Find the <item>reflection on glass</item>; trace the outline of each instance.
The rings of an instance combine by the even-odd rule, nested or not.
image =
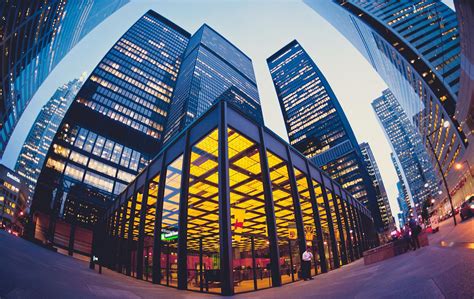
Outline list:
[[[331,212],[330,218],[332,222],[334,229],[334,234],[335,236],[337,253],[339,258],[339,266],[342,265],[340,257],[341,257],[342,248],[341,247],[341,236],[339,230],[339,226],[337,220],[333,198],[332,193],[329,189],[326,189],[326,191],[328,199],[330,214]]]
[[[341,221],[341,224],[343,233],[344,243],[346,250],[350,250],[349,241],[347,237],[346,220],[344,216],[344,209],[341,197],[340,196],[336,194],[337,207],[338,209]],[[349,262],[350,257],[348,253],[346,256]]]
[[[183,157],[182,155],[167,166],[163,201],[162,222],[162,227],[161,234],[163,240],[162,244],[160,261],[161,269],[160,283],[169,286],[177,287],[177,239],[178,231],[179,209],[179,201],[180,195]]]
[[[328,221],[331,221],[327,214],[326,209],[326,205],[324,199],[321,185],[316,181],[312,180],[316,196],[316,200],[317,202],[321,225],[323,237],[323,243],[326,260],[328,264],[328,269],[334,269],[334,262],[330,234],[329,230]]]

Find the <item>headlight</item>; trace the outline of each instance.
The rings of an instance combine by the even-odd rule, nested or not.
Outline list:
[[[472,209],[474,209],[474,204],[471,204],[470,207]]]

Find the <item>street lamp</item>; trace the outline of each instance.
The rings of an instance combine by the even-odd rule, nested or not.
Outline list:
[[[471,168],[469,162],[466,160],[461,162],[455,163],[455,165],[454,166],[456,170],[460,170],[464,168],[464,164],[466,164],[468,168],[470,176],[474,176],[472,172],[471,173]]]
[[[444,121],[443,125],[441,128],[441,126],[436,129],[432,132],[428,134],[427,134],[426,138],[437,163],[437,165],[441,174],[445,188],[447,192],[447,196],[449,200],[451,209],[453,215],[454,225],[456,226],[457,224],[454,207],[452,201],[452,200],[447,182],[440,162],[438,158],[431,142],[430,138],[434,133],[438,132],[442,127],[446,128],[448,128],[450,125],[449,121]]]

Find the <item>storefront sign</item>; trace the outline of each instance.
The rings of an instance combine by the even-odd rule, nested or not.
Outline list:
[[[178,238],[178,232],[176,231],[170,231],[161,234],[161,240],[164,241],[168,241],[173,240]]]

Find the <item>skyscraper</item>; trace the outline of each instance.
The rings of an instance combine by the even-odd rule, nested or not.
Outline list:
[[[458,23],[455,13],[440,0],[406,1],[391,0],[383,1],[349,0],[333,0],[329,1],[305,0],[306,3],[321,15],[345,36],[361,53],[385,81],[412,123],[424,139],[424,145],[432,159],[432,165],[436,167],[435,158],[440,160],[443,174],[449,174],[455,162],[462,160],[468,146],[468,140],[461,125],[466,122],[467,114],[461,114],[464,118],[460,119],[455,116],[460,82],[460,51]],[[434,146],[433,154],[426,141],[427,136]],[[456,182],[460,176],[451,172],[451,178]],[[449,127],[442,126],[447,120],[450,125]]]
[[[381,97],[377,98],[372,102],[372,106],[382,127],[395,155],[396,164],[399,164],[404,184],[408,191],[409,196],[413,205],[420,204],[430,197],[436,195],[438,190],[436,177],[428,156],[424,147],[420,136],[410,122],[407,116],[390,90],[384,90]]]
[[[75,231],[77,226],[89,227],[95,223],[105,208],[136,176],[159,151],[164,127],[183,54],[186,48],[190,34],[170,21],[151,10],[144,15],[119,39],[100,62],[83,85],[60,125],[49,150],[35,190],[32,209],[35,213],[37,227],[36,231],[42,232],[47,231],[50,239],[56,234],[61,234],[60,240],[78,240]],[[81,229],[84,244],[90,244],[90,234]],[[66,242],[66,246],[70,255],[74,250],[74,246]]]
[[[246,99],[239,108],[249,115],[256,116],[257,120],[262,123],[263,119],[253,67],[251,59],[208,25],[204,24],[191,38],[184,55],[181,70],[179,74],[166,128],[165,140],[168,140],[209,109],[219,96],[232,87],[240,91]]]
[[[313,61],[298,42],[294,40],[267,59],[268,64],[283,115],[290,143],[293,146],[325,171],[367,207],[371,210],[377,228],[383,228],[374,188],[364,164],[358,143],[346,117],[335,95],[326,79]]]
[[[368,143],[364,142],[359,145],[361,150],[362,155],[368,172],[373,185],[376,192],[377,200],[378,207],[380,212],[383,224],[383,228],[387,230],[392,226],[393,222],[393,217],[385,187],[377,164],[375,158],[371,149]]]
[[[8,0],[1,3],[2,18],[0,22],[0,47],[2,54],[0,76],[0,157],[2,156],[9,139],[20,117],[36,91],[49,74],[67,53],[88,33],[106,18],[128,2],[128,0],[94,1],[81,0],[77,1],[43,0],[15,1]]]
[[[83,77],[76,79],[69,82],[58,88],[54,94],[42,108],[27,136],[15,166],[15,170],[24,180],[28,186],[28,190],[27,195],[28,199],[26,204],[28,209],[29,208],[38,178],[52,141],[63,118],[67,110],[74,99],[83,83]]]

